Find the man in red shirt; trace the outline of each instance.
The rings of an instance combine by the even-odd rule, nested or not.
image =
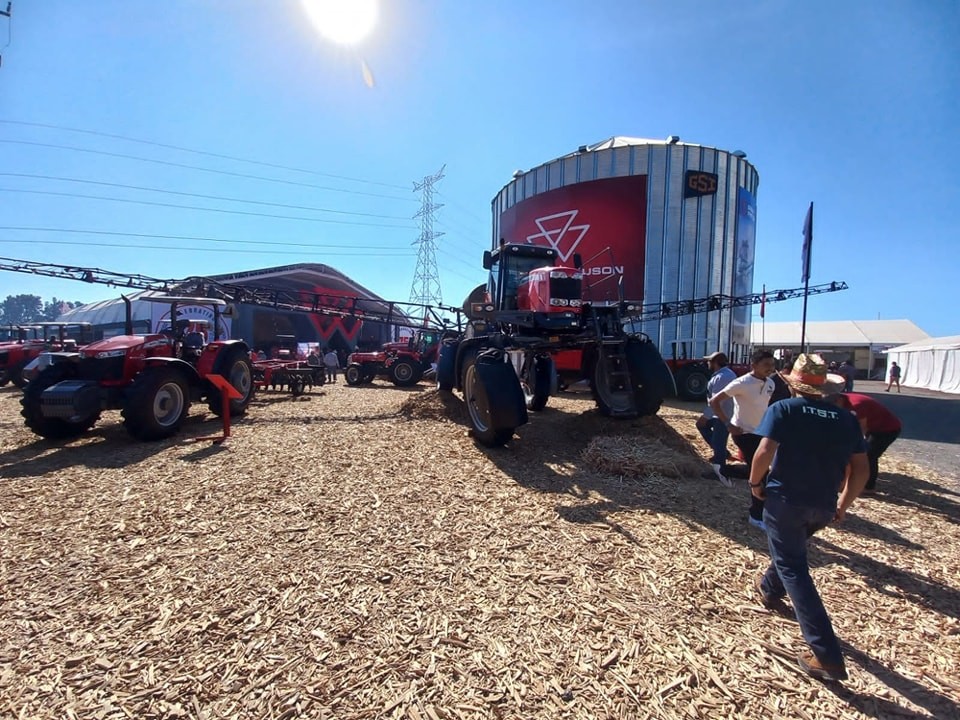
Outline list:
[[[867,395],[852,393],[839,393],[837,401],[840,406],[852,411],[859,421],[867,446],[867,454],[870,470],[869,478],[864,491],[875,491],[878,474],[878,459],[898,437],[902,429],[901,421],[885,406]]]

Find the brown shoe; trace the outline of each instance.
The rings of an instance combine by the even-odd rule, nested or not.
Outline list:
[[[822,681],[843,681],[848,679],[848,675],[843,664],[835,665],[822,663],[811,651],[798,656],[798,663],[800,668],[805,672],[811,676]]]
[[[769,609],[773,609],[777,602],[772,596],[763,590],[762,585],[762,576],[754,579],[754,586],[760,601],[764,608]]]

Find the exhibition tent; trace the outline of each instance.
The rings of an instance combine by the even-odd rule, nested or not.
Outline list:
[[[887,351],[888,367],[894,361],[902,368],[901,383],[905,386],[923,388],[948,393],[960,393],[960,335],[935,338],[929,338],[893,348]]]

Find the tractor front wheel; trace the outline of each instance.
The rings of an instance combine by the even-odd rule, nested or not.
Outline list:
[[[405,387],[416,385],[422,377],[423,373],[421,368],[408,359],[398,359],[390,368],[390,379],[396,386]]]
[[[474,436],[481,444],[491,447],[499,447],[505,445],[514,435],[515,427],[499,428],[493,426],[493,417],[491,392],[499,396],[499,389],[495,387],[489,387],[484,384],[477,367],[477,355],[471,355],[465,362],[463,370],[463,389],[464,400],[473,429]]]
[[[706,399],[708,385],[710,374],[706,364],[699,363],[681,366],[675,374],[675,378],[678,396],[682,399],[694,401]]]
[[[180,370],[164,366],[153,366],[146,368],[137,375],[127,391],[123,408],[121,412],[126,429],[131,436],[143,441],[161,440],[177,433],[189,411],[190,401],[190,390],[188,381]]]
[[[101,414],[98,409],[86,415],[68,418],[56,418],[44,417],[41,405],[41,398],[44,391],[62,381],[72,378],[71,370],[61,365],[52,365],[41,372],[27,387],[21,400],[22,409],[21,414],[24,418],[26,427],[36,434],[48,439],[66,439],[78,436],[96,424]]]
[[[230,417],[238,417],[244,415],[253,397],[255,388],[253,381],[253,367],[248,355],[242,348],[236,347],[225,351],[224,357],[219,358],[214,367],[214,372],[222,376],[241,394],[240,398],[230,399],[229,404]],[[223,411],[221,392],[211,385],[208,397],[208,408],[214,415],[221,416]]]
[[[347,366],[344,372],[346,383],[351,386],[358,386],[364,382],[365,374],[362,367],[359,363],[352,363]]]
[[[524,395],[527,408],[532,411],[543,410],[546,406],[552,390],[555,384],[555,369],[553,358],[548,354],[529,356],[525,360],[523,373],[520,380]]]

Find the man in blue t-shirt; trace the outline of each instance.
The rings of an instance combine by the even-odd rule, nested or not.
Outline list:
[[[771,564],[756,585],[764,607],[773,608],[789,594],[803,635],[811,650],[798,658],[799,665],[806,673],[823,680],[845,680],[847,676],[840,646],[809,571],[806,547],[808,538],[831,522],[842,520],[847,509],[861,492],[869,475],[865,444],[858,422],[853,414],[833,403],[828,397],[842,391],[845,381],[842,376],[827,373],[827,366],[820,356],[800,354],[790,374],[783,376],[796,397],[775,403],[767,410],[755,433],[762,438],[751,467],[750,486],[754,497],[765,500],[763,517],[767,532]],[[843,484],[848,463],[851,467],[850,480]],[[770,470],[764,488],[763,477]]]

